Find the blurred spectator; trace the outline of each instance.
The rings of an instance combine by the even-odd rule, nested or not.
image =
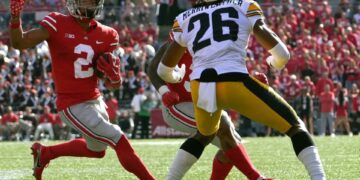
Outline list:
[[[355,7],[354,8],[355,12],[354,13],[353,19],[356,24],[360,25],[360,5],[359,5]]]
[[[109,118],[110,122],[114,124],[118,124],[117,120],[118,118],[118,110],[119,108],[117,99],[115,98],[113,93],[111,92],[104,95],[105,97],[105,101],[107,108],[106,108]]]
[[[297,78],[295,74],[294,74],[290,76],[290,82],[287,84],[286,85],[284,90],[285,94],[285,98],[292,107],[296,108],[296,100],[299,95],[300,95],[301,87],[300,83],[297,80]]]
[[[134,127],[131,138],[133,139],[136,138],[136,134],[140,123],[141,121],[140,113],[141,109],[142,102],[146,100],[147,97],[146,96],[144,93],[144,88],[139,88],[136,95],[133,98],[131,102],[131,106],[134,113]]]
[[[349,101],[347,95],[347,90],[344,88],[342,88],[338,94],[335,100],[336,110],[336,119],[335,123],[334,132],[336,132],[336,130],[338,127],[343,125],[346,131],[349,136],[352,136],[352,133],[350,129],[350,125],[349,123],[347,110],[348,110]]]
[[[329,128],[329,132],[331,136],[335,136],[334,131],[334,121],[335,119],[334,114],[335,96],[333,92],[331,91],[330,86],[329,84],[326,84],[324,88],[324,90],[320,95],[319,100],[320,98],[320,110],[321,116],[319,122],[320,123],[319,127],[318,131],[319,130],[318,134],[323,137],[326,133],[327,125]]]
[[[19,118],[20,129],[19,132],[22,140],[28,141],[30,140],[33,129],[34,128],[33,123],[31,120],[31,119],[24,119],[24,116],[23,111],[18,111],[20,120]],[[31,109],[30,107],[26,107],[24,112],[30,115],[32,114],[31,111]],[[34,120],[36,121],[36,119],[32,119]],[[30,111],[30,112],[26,112],[29,111]]]
[[[70,136],[71,128],[64,123],[61,119],[59,114],[54,114],[55,120],[52,125],[53,127],[54,135],[54,139],[57,140],[66,140],[70,139]]]
[[[132,117],[129,111],[130,110],[125,110],[121,112],[119,117],[118,119],[118,123],[123,132],[130,138],[133,130],[134,128],[134,122]]]
[[[138,113],[141,124],[141,139],[148,139],[149,137],[149,126],[151,111],[157,106],[157,102],[155,98],[155,95],[151,93],[146,93],[146,98],[145,100],[141,102],[140,108],[140,112]]]
[[[310,133],[310,134],[314,134],[313,114],[313,102],[312,97],[310,93],[311,92],[310,88],[305,86],[301,90],[301,94],[299,98],[299,102],[297,103],[299,107],[297,107],[300,117],[304,122],[306,126]]]
[[[54,138],[53,124],[55,123],[56,119],[55,120],[55,115],[50,112],[50,107],[46,106],[43,109],[43,113],[44,114],[40,115],[38,124],[36,128],[35,133],[34,140],[39,140],[39,135],[40,137],[41,133],[49,133],[50,139],[53,140]]]
[[[319,96],[320,96],[323,91],[325,90],[325,86],[328,85],[330,89],[331,92],[334,88],[333,82],[328,76],[328,72],[323,70],[322,75],[318,80],[316,84],[316,95]]]
[[[6,109],[6,111],[2,118],[2,123],[1,123],[3,127],[3,135],[5,140],[16,140],[20,137],[17,137],[17,134],[20,127],[19,120],[19,116],[14,113],[12,108],[11,106],[7,106]]]
[[[22,114],[20,117],[20,133],[22,136],[25,135],[23,139],[28,141],[29,140],[30,140],[34,130],[34,126],[35,128],[37,124],[35,114],[32,113],[32,108],[30,107],[26,107],[25,110],[25,114]]]
[[[140,86],[139,81],[135,75],[133,70],[131,70],[127,72],[127,76],[126,79],[125,77],[122,85],[123,87],[123,99],[131,99],[135,94],[137,90]]]
[[[357,85],[355,84],[354,83],[350,92],[350,121],[351,131],[355,134],[359,134],[360,132],[360,91]]]

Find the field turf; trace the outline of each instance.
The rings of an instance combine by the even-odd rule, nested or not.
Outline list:
[[[269,137],[265,138],[243,138],[245,142],[245,146],[255,166],[266,176],[275,178],[277,180],[304,180],[309,179],[304,167],[298,160],[294,154],[291,144],[290,139],[285,137]],[[95,159],[64,157],[51,161],[49,167],[45,169],[43,176],[43,180],[52,179],[78,179],[111,180],[116,179],[127,180],[137,179],[124,170],[120,165],[113,150],[109,149],[104,159]],[[349,137],[345,136],[338,136],[334,138],[328,137],[316,137],[315,140],[319,150],[327,175],[327,180],[360,180],[360,136]],[[143,160],[157,179],[164,180],[166,176],[167,169],[183,139],[156,139],[154,140],[132,140],[131,143]],[[32,158],[30,151],[31,142],[0,142],[0,179],[34,179],[32,176]],[[209,179],[211,172],[212,159],[217,149],[213,146],[208,146],[200,159],[186,175],[185,180],[204,180]],[[227,179],[247,179],[234,168],[233,169]],[[47,145],[59,143],[55,141],[44,141],[43,143]]]

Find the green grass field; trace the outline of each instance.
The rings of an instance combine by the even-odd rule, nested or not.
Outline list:
[[[269,137],[267,138],[244,138],[245,142],[245,146],[255,166],[265,175],[269,177],[273,177],[277,180],[301,180],[309,179],[305,170],[294,154],[289,138],[283,137]],[[113,150],[109,149],[104,159],[73,158],[65,157],[51,161],[50,166],[44,170],[43,179],[102,179],[106,180],[119,179],[137,179],[125,171],[120,165]],[[349,137],[345,136],[332,138],[328,137],[315,138],[327,174],[328,180],[360,180],[360,136]],[[155,140],[132,140],[131,142],[138,153],[154,175],[159,179],[165,179],[168,167],[183,139],[157,139]],[[29,147],[31,146],[31,142],[0,142],[0,179],[33,179],[32,174],[32,158]],[[215,146],[208,146],[200,160],[195,165],[188,173],[184,179],[189,180],[203,180],[210,179],[212,160],[216,150]],[[227,179],[246,179],[234,167]],[[53,141],[42,142],[47,145],[58,143]]]

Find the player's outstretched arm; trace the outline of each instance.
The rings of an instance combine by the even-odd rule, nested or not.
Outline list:
[[[266,60],[269,65],[274,68],[279,70],[283,68],[287,63],[290,58],[290,54],[286,46],[272,30],[267,27],[263,20],[264,19],[260,19],[258,20],[257,20],[253,28],[253,32],[257,40],[265,49],[270,50],[268,51],[272,54]]]
[[[21,20],[20,16],[25,2],[24,0],[11,0],[10,4],[11,16],[9,28],[10,28],[10,37],[12,44],[13,47],[17,49],[24,49],[33,47],[41,42],[45,40],[49,37],[49,34],[47,30],[41,27],[42,28],[37,28],[30,30],[26,32],[23,32],[21,24]]]
[[[169,45],[169,43],[167,42],[160,47],[155,56],[151,61],[148,67],[148,74],[151,82],[157,90],[161,87],[161,86],[166,85],[164,81],[159,77],[157,73],[157,69],[162,57],[164,54]]]
[[[177,65],[180,59],[183,55],[186,50],[186,48],[181,46],[175,41],[173,41],[167,49],[161,60],[157,69],[157,72],[159,76],[160,77],[165,81],[171,83],[177,83],[181,82],[185,74],[185,65],[182,65],[181,68],[178,68]]]
[[[179,95],[175,92],[170,91],[170,90],[166,84],[165,81],[162,80],[157,73],[157,68],[165,52],[169,45],[168,41],[167,43],[166,41],[160,48],[150,63],[150,64],[148,68],[148,73],[150,80],[154,86],[158,91],[162,97],[162,101],[165,106],[168,107],[173,105],[179,102]]]

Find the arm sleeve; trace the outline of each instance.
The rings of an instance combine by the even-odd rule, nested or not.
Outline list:
[[[41,20],[39,24],[43,27],[49,32],[51,38],[53,35],[53,34],[58,32],[58,28],[60,23],[58,19],[59,19],[59,13],[51,12],[53,13],[50,13]]]
[[[184,47],[186,47],[186,43],[184,42],[183,35],[183,31],[178,20],[176,18],[175,20],[172,27],[171,33],[173,36],[173,40],[177,42],[180,45]]]
[[[109,46],[107,50],[105,51],[109,52],[113,52],[119,45],[119,36],[116,30],[113,29],[111,33],[111,39],[109,41]]]
[[[264,19],[263,12],[260,6],[257,2],[253,1],[250,1],[247,7],[246,6],[244,10],[245,14],[249,20],[251,24],[252,29],[253,28],[257,20],[262,19]]]

